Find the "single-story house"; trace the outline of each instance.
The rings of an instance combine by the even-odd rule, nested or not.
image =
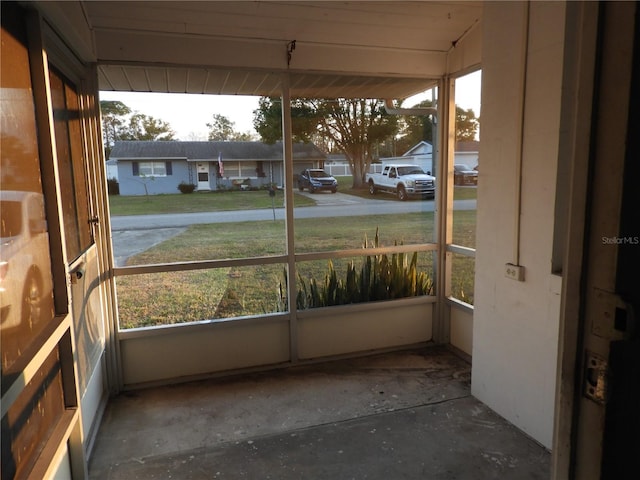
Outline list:
[[[180,183],[194,184],[199,192],[219,189],[257,187],[273,183],[279,186],[284,184],[283,146],[281,142],[270,144],[254,141],[118,141],[113,147],[109,161],[115,161],[117,165],[117,175],[121,195],[133,195],[179,193],[178,187]],[[327,156],[312,143],[293,143],[294,173],[307,168],[322,168]]]
[[[348,176],[352,175],[350,165],[344,153],[329,153],[326,160],[324,170],[333,176]]]
[[[428,141],[421,141],[414,146],[402,155],[398,157],[388,157],[380,158],[381,163],[373,166],[378,171],[382,171],[382,166],[388,163],[395,163],[399,162],[415,164],[420,166],[426,172],[431,172],[435,174],[433,167],[433,147]],[[480,141],[459,141],[455,143],[454,156],[454,164],[463,164],[467,165],[471,168],[476,168],[478,165]]]
[[[480,142],[475,140],[469,141],[459,141],[455,143],[454,160],[454,164],[463,164],[469,166],[470,168],[477,169],[479,165],[479,152]]]
[[[118,180],[117,162],[116,160],[110,159],[106,161],[106,178],[109,179],[113,179]]]

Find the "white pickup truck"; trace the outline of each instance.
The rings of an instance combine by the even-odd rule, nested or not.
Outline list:
[[[423,198],[429,197],[433,198],[435,194],[435,177],[427,174],[417,165],[407,164],[388,164],[383,167],[382,173],[377,173],[367,174],[366,178],[369,188],[370,195],[374,195],[379,191],[383,191],[395,194],[399,200],[403,201],[412,196],[419,196]]]

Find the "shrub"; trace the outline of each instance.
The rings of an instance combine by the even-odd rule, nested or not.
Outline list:
[[[417,271],[418,252],[414,252],[410,259],[403,253],[393,253],[390,258],[385,254],[366,256],[358,270],[352,260],[347,266],[346,278],[338,279],[332,261],[328,261],[328,270],[322,283],[318,283],[315,278],[306,279],[298,275],[298,288],[296,306],[298,310],[311,308],[394,299],[433,294],[433,281],[427,273]],[[287,272],[285,268],[284,273],[284,282],[279,285],[278,309],[285,312],[288,308],[287,299]],[[378,230],[372,247],[378,247]],[[365,237],[364,249],[370,247]]]
[[[196,185],[192,183],[188,183],[182,182],[177,187],[180,192],[184,194],[192,193],[195,191]]]
[[[108,194],[111,195],[119,195],[119,184],[117,180],[118,179],[112,178],[107,179]]]

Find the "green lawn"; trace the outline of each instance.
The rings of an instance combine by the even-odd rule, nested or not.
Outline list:
[[[460,200],[477,199],[477,187],[473,186],[454,186],[454,200]]]
[[[110,209],[111,215],[129,215],[175,213],[185,213],[272,208],[272,199],[269,195],[267,190],[251,191],[229,191],[219,192],[195,192],[191,194],[166,194],[143,196],[127,196],[113,195],[109,196]],[[309,206],[316,205],[314,201],[302,195],[294,194],[294,206]],[[284,196],[282,191],[276,191],[276,195],[273,199],[273,205],[279,208],[284,206]]]
[[[266,190],[252,191],[242,191],[228,190],[219,192],[195,192],[191,194],[166,194],[143,196],[130,196],[110,195],[109,199],[111,215],[129,215],[175,213],[185,213],[219,211],[272,208],[272,199]],[[365,198],[372,198],[366,189],[352,189],[352,177],[348,176],[337,177],[339,185],[338,189],[342,193]],[[473,187],[455,187],[454,196],[455,200],[470,199],[475,199],[477,189]],[[298,207],[315,205],[315,201],[311,198],[294,192],[294,205]],[[280,209],[284,204],[284,191],[278,190],[273,204]],[[394,195],[379,194],[375,198],[380,200],[397,201]]]
[[[278,311],[279,288],[283,280],[283,265],[266,265],[257,267],[227,268],[197,271],[117,277],[120,322],[123,328],[175,323],[212,318],[221,318],[266,313]],[[193,225],[183,233],[129,259],[129,265],[281,254],[284,250],[284,222],[265,221],[228,224]],[[298,251],[316,251],[337,250],[362,247],[365,235],[371,241],[375,235],[375,228],[366,217],[340,217],[324,223],[319,229],[317,219],[297,219],[295,226]],[[386,215],[380,221],[381,246],[388,246],[402,238],[403,244],[422,243],[426,232],[429,237],[434,228],[433,213],[413,213],[397,215]],[[465,258],[454,262],[453,281],[455,297],[470,301],[473,297],[473,259]],[[457,243],[471,246],[475,245],[475,211],[455,213],[454,238]],[[298,269],[303,275],[322,281],[327,268],[327,260],[300,263]],[[433,255],[429,252],[420,255],[419,269],[432,275]],[[350,259],[358,266],[364,257],[335,260],[334,265],[338,272],[344,271]],[[345,236],[345,232],[359,231],[359,235]]]

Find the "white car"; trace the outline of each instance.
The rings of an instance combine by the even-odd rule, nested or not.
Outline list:
[[[415,196],[426,198],[434,198],[435,194],[435,177],[425,173],[420,166],[412,164],[386,164],[381,173],[367,173],[366,178],[370,194],[374,195],[379,191],[384,191],[395,194],[399,200],[403,201],[410,197]]]
[[[0,325],[3,330],[16,327],[33,329],[34,325],[46,318],[52,318],[53,312],[51,267],[48,236],[43,197],[40,193],[21,191],[0,191]],[[51,311],[44,311],[47,305]]]

